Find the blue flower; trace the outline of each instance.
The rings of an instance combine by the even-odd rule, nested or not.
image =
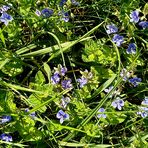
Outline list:
[[[133,87],[137,87],[140,81],[141,82],[142,81],[141,78],[135,77],[130,79],[129,78],[129,82],[133,85],[135,86]]]
[[[67,1],[68,0],[61,0],[59,6],[62,7]]]
[[[124,41],[124,37],[117,34],[115,34],[112,40],[119,48]]]
[[[136,54],[136,45],[134,43],[130,43],[127,50],[126,49],[127,54]]]
[[[71,0],[71,3],[74,5],[80,5],[80,3],[75,0]]]
[[[54,74],[51,78],[52,85],[53,83],[54,85],[58,83],[59,83],[60,79],[60,77],[58,73],[54,73]]]
[[[48,17],[52,16],[53,12],[53,10],[46,8],[44,8],[41,12],[42,15],[47,18]]]
[[[70,102],[70,98],[68,97],[62,97],[61,104],[60,105],[64,108],[66,108],[67,104]]]
[[[61,63],[60,65],[59,63],[58,68],[53,68],[55,69],[55,73],[60,74],[58,75],[64,76],[66,74],[67,70],[67,68],[66,67],[62,67]]]
[[[81,78],[77,79],[77,83],[78,81],[80,85],[80,88],[84,87],[84,85],[86,85],[88,81],[85,77],[82,76]]]
[[[10,117],[12,116],[2,116],[1,122],[0,123],[3,123],[10,122],[12,118]]]
[[[69,16],[68,12],[63,12],[61,20],[65,21],[63,22],[68,22],[69,20]]]
[[[63,80],[62,83],[62,87],[65,89],[73,88],[72,87],[71,81],[72,83],[71,79],[66,79],[68,80]]]
[[[124,105],[124,101],[118,97],[117,98],[116,100],[112,102],[111,106],[113,106],[113,107],[118,109],[121,110]]]
[[[69,119],[69,115],[64,112],[63,110],[59,110],[57,114],[56,115],[57,118],[60,119],[60,120],[61,125],[64,121],[65,120]]]
[[[36,9],[35,13],[37,16],[41,16],[41,12],[40,11]]]
[[[130,22],[132,22],[137,23],[139,20],[139,11],[135,10],[136,11],[132,11],[130,15]]]
[[[103,90],[107,93],[109,93],[113,88],[113,86],[108,87],[110,88],[105,89]]]
[[[143,105],[148,106],[148,98],[146,98],[142,101],[141,105]]]
[[[109,30],[106,30],[107,34],[110,34],[118,32],[118,28],[114,25],[116,24],[111,24],[113,25],[108,25],[105,27]]]
[[[5,12],[9,9],[11,8],[9,6],[3,5],[0,9],[0,13],[4,13]]]
[[[101,118],[106,118],[106,114],[103,114],[104,111],[105,113],[105,109],[104,108],[100,108],[98,111],[99,114],[96,116],[99,118],[103,117]],[[101,113],[101,114],[100,115],[100,113]]]
[[[30,117],[35,118],[36,117],[36,113],[35,112],[31,112],[33,113],[29,114]],[[29,109],[27,108],[26,107],[25,112],[29,112]]]
[[[139,23],[139,27],[140,26],[144,29],[148,28],[148,21],[142,21]]]
[[[3,13],[2,14],[0,18],[1,23],[2,22],[7,26],[9,22],[11,22],[13,20],[12,16],[8,14],[5,12]]]
[[[13,141],[11,136],[7,134],[4,133],[0,135],[0,139],[4,141],[9,142]]]
[[[144,118],[148,116],[148,108],[146,107],[140,107],[140,111],[136,113],[139,115],[141,115],[142,118]]]

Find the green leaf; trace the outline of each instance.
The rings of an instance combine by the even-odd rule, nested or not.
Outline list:
[[[44,100],[35,94],[34,94],[30,95],[30,97],[28,98],[28,102],[29,101],[31,106],[33,107],[38,106],[44,102]],[[38,109],[41,113],[46,111],[46,109],[47,109],[45,105],[43,106]]]
[[[40,71],[38,71],[35,77],[35,82],[38,84],[44,84],[45,83],[45,79],[43,73]]]
[[[146,3],[143,10],[143,14],[146,16],[148,13],[148,3]]]
[[[47,75],[49,83],[50,83],[51,75],[51,70],[48,64],[46,63],[44,63],[44,69]]]
[[[1,101],[0,106],[0,112],[7,113],[16,112],[16,108],[17,110],[15,103],[13,102],[14,98],[13,93],[11,91],[7,92],[3,90],[0,90],[0,103]]]

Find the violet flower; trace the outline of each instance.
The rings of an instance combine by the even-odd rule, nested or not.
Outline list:
[[[72,88],[72,83],[71,85],[72,80],[70,79],[66,79],[68,80],[63,80],[61,84],[62,84],[63,89],[67,89]]]
[[[66,108],[67,104],[70,102],[70,98],[68,97],[63,97],[62,95],[61,104],[60,105],[64,108]]]
[[[106,114],[104,114],[102,113],[106,111],[105,110],[104,108],[100,108],[98,111],[99,114],[96,116],[99,118],[103,117],[101,118],[106,118]]]
[[[127,54],[136,54],[136,45],[134,43],[130,43],[127,50],[126,49]]]
[[[139,11],[135,10],[136,11],[132,11],[130,15],[130,22],[132,22],[137,23],[139,20]]]
[[[135,77],[130,79],[129,78],[129,82],[135,87],[137,87],[140,82],[142,81],[141,78]]]
[[[7,134],[4,133],[0,135],[0,139],[7,142],[12,142],[13,141],[11,136]]]
[[[3,13],[2,14],[0,18],[1,23],[2,22],[7,26],[9,22],[11,22],[13,20],[12,16],[8,14],[5,12]]]
[[[117,98],[117,99],[112,102],[111,106],[113,106],[113,107],[118,109],[121,110],[124,105],[124,101],[118,97]]]
[[[53,85],[58,84],[60,80],[60,77],[58,73],[53,73],[55,74],[51,77],[51,81]]]
[[[10,122],[12,120],[11,116],[4,115],[4,117],[3,115],[1,119],[0,120],[1,120],[0,123],[3,123],[1,124],[8,122]]]
[[[53,12],[53,10],[52,9],[44,8],[41,12],[42,15],[47,18],[48,17],[52,16]]]
[[[114,25],[116,24],[111,24],[113,25],[108,25],[105,27],[109,30],[106,30],[107,34],[110,34],[118,32],[118,28]]]
[[[56,115],[57,118],[60,119],[60,123],[62,124],[65,120],[69,119],[69,115],[64,112],[63,110],[59,110],[57,114]]]
[[[112,41],[119,47],[121,46],[121,45],[124,41],[124,37],[117,34],[116,33],[113,37]]]
[[[80,88],[84,87],[84,84],[85,86],[88,82],[88,78],[87,80],[86,78],[82,76],[82,77],[77,79],[77,82],[79,82]]]
[[[148,21],[142,21],[139,23],[139,27],[140,26],[144,29],[148,28]]]

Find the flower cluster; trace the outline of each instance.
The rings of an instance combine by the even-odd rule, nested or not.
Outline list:
[[[129,82],[135,87],[137,87],[140,82],[142,81],[141,78],[135,77],[130,79],[129,78]]]
[[[6,11],[9,9],[10,9],[10,7],[5,5],[3,5],[0,9],[0,13],[2,13],[1,17],[0,18],[1,23],[2,22],[7,26],[9,23],[10,22],[13,20],[12,16],[7,13]]]
[[[4,133],[0,135],[0,139],[7,142],[12,142],[13,140],[11,136],[7,134]]]
[[[148,22],[147,21],[143,21],[139,22],[140,18],[139,17],[139,11],[135,10],[136,11],[132,11],[130,15],[130,22],[136,23],[140,22],[139,23],[138,25],[142,27],[144,29],[148,28]]]

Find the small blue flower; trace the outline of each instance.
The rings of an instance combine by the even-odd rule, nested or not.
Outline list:
[[[118,28],[114,25],[116,24],[111,24],[113,25],[108,25],[105,27],[109,30],[106,30],[107,34],[110,34],[118,32]]]
[[[0,122],[1,123],[3,123],[10,122],[12,118],[11,117],[11,116],[4,115],[6,116],[2,116],[2,118]]]
[[[4,13],[5,12],[9,9],[11,8],[9,6],[3,5],[0,9],[0,13]]]
[[[60,63],[57,68],[55,67],[54,66],[55,73],[59,74],[61,76],[65,76],[66,72],[67,72],[67,68],[66,67],[62,67],[62,65]]]
[[[140,81],[141,82],[142,81],[141,78],[135,77],[130,79],[129,78],[129,82],[135,87],[137,87]]]
[[[84,85],[86,85],[88,81],[88,79],[86,79],[86,78],[82,76],[81,78],[77,79],[77,83],[78,81],[80,85],[80,88],[84,87]]]
[[[46,8],[44,8],[41,12],[42,15],[47,18],[48,17],[52,16],[53,12],[53,10]]]
[[[65,120],[69,119],[69,115],[64,112],[63,110],[59,110],[57,114],[56,115],[57,118],[60,119],[60,120],[61,125],[64,121]]]
[[[104,108],[100,108],[98,111],[99,114],[96,116],[99,118],[103,117],[101,118],[106,118],[106,114],[104,114],[102,113],[106,111],[105,110]]]
[[[117,34],[115,34],[112,40],[119,48],[124,41],[124,37]]]
[[[33,113],[29,114],[30,117],[35,118],[36,117],[36,113],[35,112],[31,112]],[[29,112],[29,109],[27,108],[26,107],[25,112]]]
[[[35,13],[37,16],[41,16],[41,12],[40,11],[36,9]]]
[[[64,108],[66,108],[67,104],[70,102],[70,98],[68,97],[62,97],[61,104],[60,105]]]
[[[130,22],[132,22],[137,23],[139,20],[139,11],[135,10],[136,11],[132,11],[130,15]]]
[[[3,13],[2,14],[0,18],[1,23],[2,22],[7,26],[9,22],[11,22],[13,20],[12,16],[8,14],[5,12]]]
[[[68,12],[64,12],[62,15],[61,21],[62,19],[64,22],[68,22],[69,20],[69,16]]]
[[[139,23],[139,27],[140,26],[144,29],[148,28],[148,21],[142,21]]]
[[[121,110],[124,105],[124,101],[118,97],[117,98],[116,100],[112,102],[111,106],[113,106],[113,107],[118,109]]]
[[[105,89],[103,90],[107,93],[109,93],[113,88],[113,86],[108,87],[110,88]]]
[[[71,79],[66,79],[68,80],[63,80],[62,83],[62,87],[65,89],[73,88],[72,87],[71,81],[72,83]]]
[[[71,0],[71,3],[76,6],[80,5],[80,3],[75,0]]]
[[[141,105],[143,105],[148,106],[148,98],[147,97],[142,101]]]
[[[136,45],[134,43],[130,43],[127,50],[126,49],[127,54],[136,54]]]
[[[67,1],[68,0],[61,0],[59,6],[62,7]]]
[[[7,134],[4,133],[0,135],[0,139],[7,142],[12,142],[13,141],[11,136]]]
[[[136,113],[139,115],[141,115],[142,118],[144,118],[148,116],[148,108],[146,107],[140,107],[140,111]]]
[[[58,73],[54,73],[54,74],[51,78],[52,85],[53,83],[54,85],[59,83],[60,79],[60,77]]]

